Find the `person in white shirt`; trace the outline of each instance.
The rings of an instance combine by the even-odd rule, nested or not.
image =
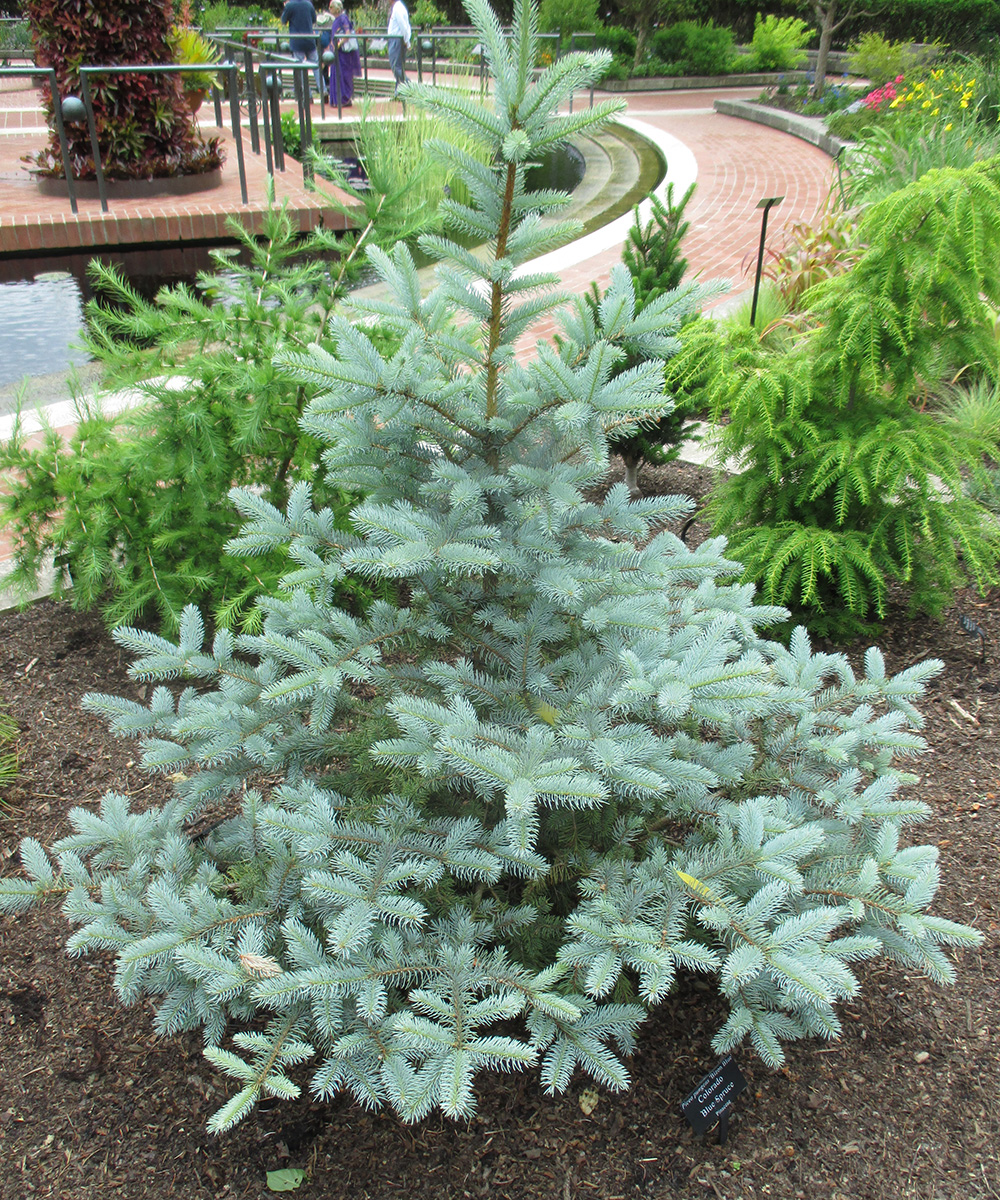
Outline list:
[[[387,46],[389,62],[395,80],[394,97],[398,94],[398,86],[407,80],[405,69],[405,54],[409,50],[411,41],[411,29],[408,12],[404,0],[395,0],[390,11],[387,33]]]

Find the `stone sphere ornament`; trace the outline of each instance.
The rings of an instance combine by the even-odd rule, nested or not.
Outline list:
[[[61,100],[61,115],[64,122],[71,124],[82,123],[86,121],[86,108],[82,100],[78,97],[70,95]]]

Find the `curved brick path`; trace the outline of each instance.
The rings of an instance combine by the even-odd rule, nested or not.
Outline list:
[[[744,259],[755,254],[761,225],[756,203],[765,196],[786,196],[769,220],[768,244],[779,241],[783,226],[802,220],[811,220],[830,189],[834,171],[832,160],[819,149],[781,132],[740,119],[715,113],[711,107],[717,97],[755,98],[761,89],[675,92],[629,95],[628,114],[662,130],[686,145],[697,161],[697,187],[685,213],[691,228],[682,246],[691,270],[706,279],[727,279],[735,292],[745,288]],[[586,260],[563,274],[563,285],[575,291],[585,290],[593,279],[604,285],[611,266],[620,259],[620,247]]]

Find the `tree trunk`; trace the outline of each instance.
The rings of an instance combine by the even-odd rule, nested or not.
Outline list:
[[[830,0],[823,9],[817,3],[815,10],[821,24],[819,45],[812,93],[813,97],[818,98],[823,94],[827,69],[827,65],[835,24],[836,11],[838,0]]]
[[[623,454],[623,459],[625,466],[625,483],[629,490],[630,494],[634,497],[639,495],[639,489],[637,479],[637,475],[640,464],[642,460],[640,455],[635,457],[631,456],[625,457]]]
[[[647,12],[639,15],[636,32],[636,39],[637,41],[633,69],[638,69],[645,54],[646,45],[651,24],[651,18]]]

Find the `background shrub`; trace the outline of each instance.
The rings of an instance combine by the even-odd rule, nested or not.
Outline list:
[[[732,30],[716,25],[711,20],[707,22],[682,21],[658,30],[650,37],[650,51],[653,57],[670,65],[670,73],[684,75],[721,75],[730,70],[735,53]]]
[[[629,67],[635,54],[636,44],[636,36],[629,30],[619,25],[605,25],[597,32],[596,43],[596,49],[606,49],[616,56],[627,58]]]
[[[431,28],[447,24],[446,14],[430,0],[418,0],[411,12],[411,24],[424,28]]]
[[[917,56],[909,43],[890,41],[879,32],[869,32],[862,35],[852,48],[849,60],[849,70],[853,74],[869,80],[873,87],[878,87],[906,73],[915,63]]]
[[[791,70],[805,61],[806,55],[803,48],[812,36],[812,30],[804,21],[794,17],[762,16],[758,14],[755,20],[750,56],[753,69],[765,71],[784,71]]]
[[[688,346],[668,365],[690,387],[701,384],[712,401],[724,455],[741,460],[744,470],[724,481],[711,499],[716,531],[727,531],[733,552],[766,599],[800,612],[815,629],[853,637],[883,616],[890,581],[902,586],[913,609],[937,615],[951,600],[955,587],[970,580],[982,588],[996,581],[1000,530],[963,492],[966,478],[982,479],[987,459],[1000,456],[997,444],[927,410],[927,395],[958,373],[971,371],[996,383],[1000,373],[995,317],[1000,291],[1000,261],[987,249],[1000,235],[1000,186],[996,161],[964,170],[937,170],[866,210],[857,230],[863,251],[851,270],[834,275],[807,293],[800,308],[812,332],[774,354],[756,331],[694,327]]]
[[[577,32],[595,32],[602,26],[598,13],[598,0],[541,0],[538,17],[540,31],[544,33],[561,33],[563,45],[568,46],[571,35]]]
[[[218,0],[199,9],[192,5],[192,17],[196,25],[206,32],[212,32],[221,27],[258,27],[271,23],[276,14],[274,10],[266,5],[239,5],[227,3],[223,0]]]
[[[13,22],[0,24],[0,60],[5,60],[5,55],[30,56],[33,50],[30,28],[27,20],[19,20]],[[19,62],[15,65],[24,65]]]

